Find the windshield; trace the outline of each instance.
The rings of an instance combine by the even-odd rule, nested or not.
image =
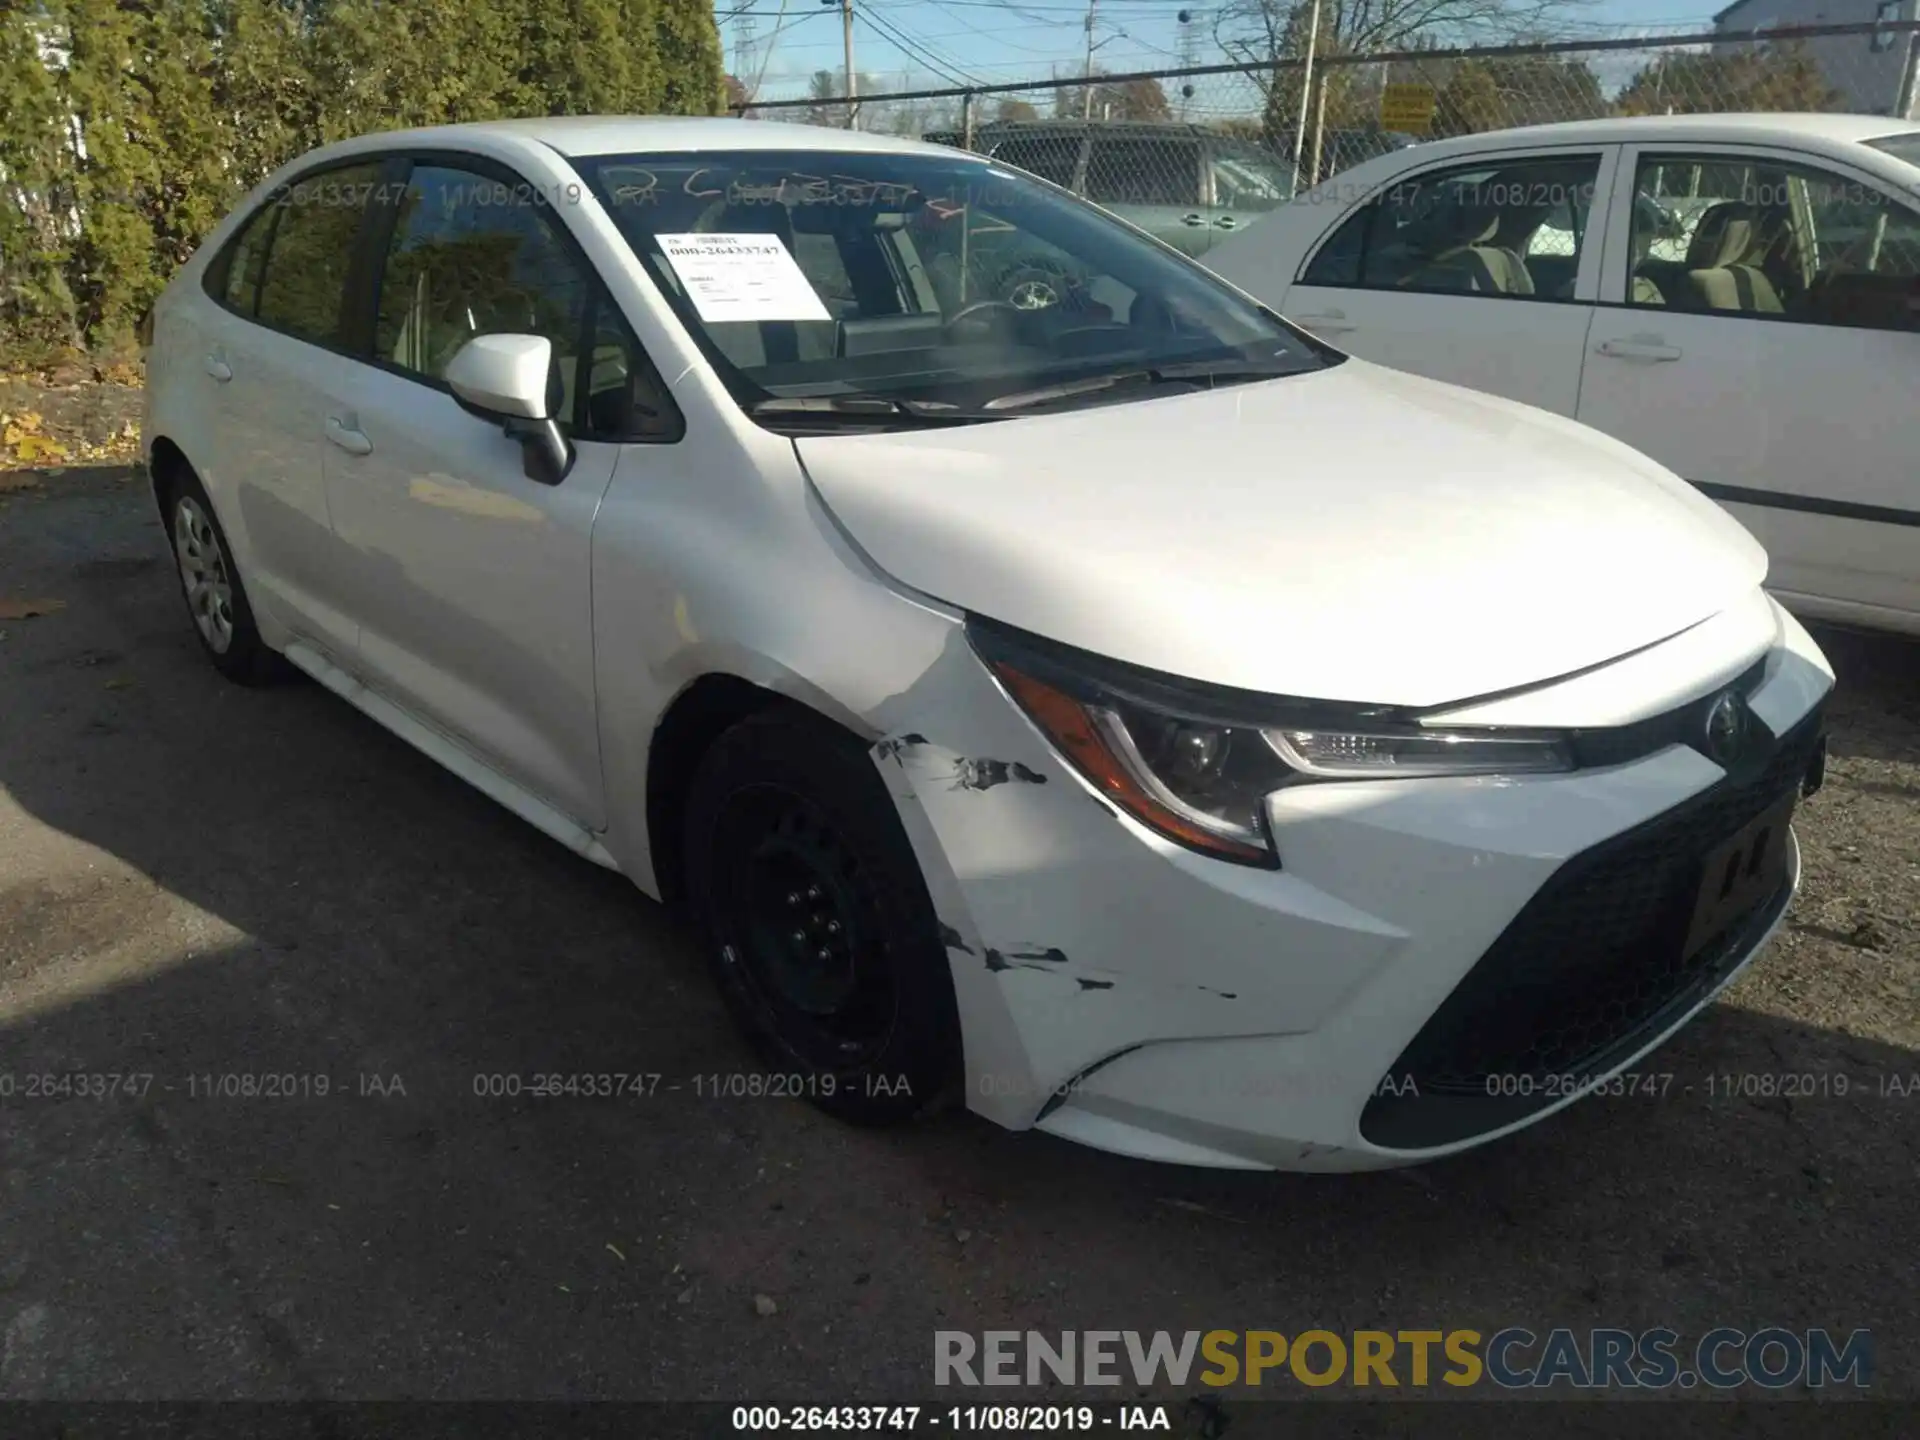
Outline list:
[[[1050,404],[1102,403],[1137,390],[1074,384],[1105,375],[1145,376],[1190,387],[1318,369],[1340,358],[1179,256],[1068,194],[987,161],[964,156],[777,151],[605,157],[580,162],[596,194],[743,406],[792,412],[801,398],[819,400],[808,412],[886,401],[988,417],[1015,397],[1066,385]]]

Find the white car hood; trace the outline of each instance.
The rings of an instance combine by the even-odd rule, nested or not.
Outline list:
[[[866,553],[900,583],[955,606],[1089,651],[1192,679],[1280,695],[1422,707],[1534,684],[1609,660],[1682,631],[1746,596],[1765,578],[1764,550],[1725,513],[1652,461],[1589,428],[1512,402],[1349,359],[1323,372],[1202,392],[951,429],[799,438],[795,448],[825,503]]]

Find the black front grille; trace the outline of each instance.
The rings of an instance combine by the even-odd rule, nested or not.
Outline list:
[[[1513,1123],[1564,1096],[1568,1082],[1603,1073],[1664,1029],[1735,967],[1788,901],[1786,884],[1690,956],[1682,956],[1707,854],[1797,790],[1815,760],[1822,732],[1818,711],[1704,793],[1566,862],[1541,888],[1441,1005],[1395,1063],[1362,1117],[1361,1133],[1374,1144],[1411,1150],[1446,1144]]]
[[[1650,718],[1611,728],[1575,731],[1571,739],[1575,761],[1583,769],[1627,763],[1676,743],[1702,750],[1707,714],[1714,704],[1729,690],[1743,698],[1749,697],[1764,681],[1767,657],[1763,656],[1729,683],[1715,687],[1695,699]]]

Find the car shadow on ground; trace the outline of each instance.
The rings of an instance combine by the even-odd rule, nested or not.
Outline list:
[[[65,597],[60,613],[8,626],[0,656],[0,1182],[0,1395],[517,1398],[909,1396],[927,1393],[935,1329],[1386,1329],[1572,1325],[1866,1327],[1880,1335],[1877,1391],[1913,1394],[1915,1368],[1898,1347],[1920,1327],[1905,1259],[1915,1253],[1920,1057],[1905,1047],[1722,1004],[1644,1065],[1645,1093],[1590,1099],[1524,1135],[1451,1162],[1387,1175],[1311,1177],[1201,1172],[1134,1163],[954,1114],[896,1132],[855,1132],[764,1088],[675,920],[615,876],[575,859],[312,684],[245,692],[218,681],[196,651],[153,526],[124,481],[14,508],[0,532],[6,586]],[[619,1096],[533,1093],[540,1076],[631,1077]]]

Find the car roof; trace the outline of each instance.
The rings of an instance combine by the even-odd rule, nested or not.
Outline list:
[[[1816,141],[1840,147],[1886,136],[1920,131],[1920,125],[1884,116],[1852,114],[1779,112],[1617,117],[1526,126],[1430,142],[1419,147],[1420,154],[1470,152],[1484,148],[1536,143],[1737,142],[1770,141],[1784,143]]]
[[[309,159],[418,146],[440,147],[481,138],[543,145],[569,158],[626,153],[776,150],[788,151],[952,154],[951,150],[900,137],[813,125],[716,117],[645,116],[565,116],[485,121],[363,135],[313,152]]]
[[[1195,123],[1178,121],[1130,120],[1111,121],[1086,118],[1061,117],[1030,120],[1001,120],[987,121],[976,127],[976,134],[990,134],[997,137],[1019,134],[1146,134],[1158,137],[1186,138],[1191,137],[1231,140],[1237,137]]]

